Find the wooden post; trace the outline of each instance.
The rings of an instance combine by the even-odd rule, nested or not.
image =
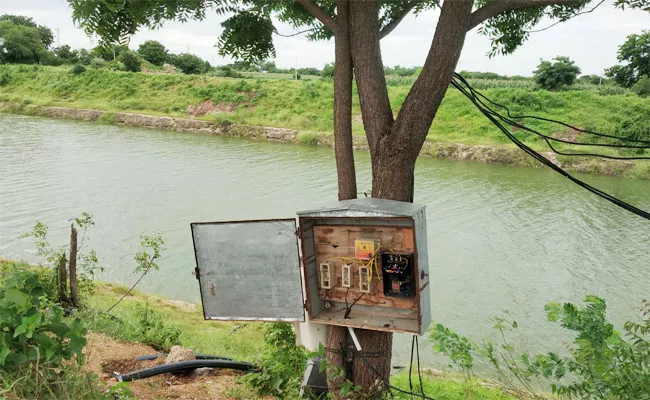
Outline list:
[[[61,254],[59,260],[58,270],[59,276],[59,302],[62,303],[66,301],[67,289],[67,271],[66,267],[67,261],[65,254]]]
[[[70,287],[70,295],[71,301],[73,305],[77,306],[79,301],[78,296],[77,273],[76,265],[77,263],[77,231],[73,224],[71,224],[70,249],[69,269]]]

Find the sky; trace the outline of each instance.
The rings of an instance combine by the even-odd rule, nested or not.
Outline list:
[[[610,0],[591,13],[582,15],[544,31],[532,34],[529,40],[512,55],[489,58],[490,41],[475,30],[468,34],[465,45],[457,70],[488,71],[508,75],[531,75],[542,58],[548,60],[558,56],[570,56],[582,70],[583,74],[602,74],[605,68],[617,64],[616,55],[618,47],[625,41],[626,36],[650,28],[650,13],[637,10],[617,10]],[[205,20],[185,23],[169,22],[157,31],[142,30],[131,39],[130,46],[135,49],[146,40],[158,40],[174,53],[189,52],[197,55],[215,65],[222,65],[234,61],[219,56],[214,46],[222,29],[219,23],[225,18],[212,14]],[[430,46],[438,15],[437,11],[429,11],[418,16],[408,15],[396,30],[381,42],[384,65],[419,66],[423,64]],[[97,40],[89,37],[73,23],[70,8],[65,0],[0,0],[0,14],[19,14],[33,17],[38,24],[49,26],[55,32],[55,43],[67,44],[74,48],[91,48],[97,44]],[[311,42],[303,36],[286,38],[275,35],[274,40],[276,48],[276,65],[281,68],[289,68],[294,66],[322,68],[324,64],[334,61],[334,41]],[[275,26],[280,33],[290,34],[295,31],[290,27],[279,23]],[[544,21],[537,27],[541,28],[551,25],[550,21]]]

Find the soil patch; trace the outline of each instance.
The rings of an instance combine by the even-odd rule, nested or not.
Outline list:
[[[196,105],[189,105],[187,110],[188,114],[192,116],[197,117],[203,116],[207,114],[216,113],[233,112],[236,108],[238,104],[226,103],[213,103],[210,99]]]
[[[197,370],[185,375],[165,374],[130,382],[129,387],[134,398],[146,400],[169,399],[205,400],[212,399],[230,399],[234,398],[223,393],[238,385],[236,379],[241,373],[230,370],[206,369]],[[137,361],[136,357],[147,355],[152,355],[160,353],[147,345],[120,342],[105,335],[92,333],[87,336],[88,342],[84,351],[87,361],[86,370],[93,372],[110,387],[118,383],[115,373],[125,373],[165,363],[165,357],[160,357],[154,360],[144,361]]]

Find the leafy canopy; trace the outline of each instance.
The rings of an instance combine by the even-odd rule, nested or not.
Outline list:
[[[553,63],[542,60],[538,67],[534,72],[535,81],[542,87],[549,90],[556,90],[566,86],[572,85],[581,71],[580,68],[575,65],[575,62],[566,57],[559,57],[554,58],[555,62]]]
[[[154,29],[161,27],[165,21],[174,20],[184,21],[193,20],[203,20],[209,12],[230,16],[222,23],[223,31],[218,40],[219,54],[252,63],[256,63],[274,57],[273,33],[277,33],[273,20],[285,23],[296,29],[305,30],[310,40],[330,39],[333,33],[296,0],[169,0],[126,1],[120,0],[67,0],[73,9],[73,19],[82,26],[88,34],[98,34],[105,44],[114,43],[124,43],[142,27]],[[491,38],[492,44],[491,55],[511,53],[528,38],[533,27],[546,18],[564,22],[583,10],[593,0],[575,0],[574,2],[506,11],[488,19],[480,27],[479,32]],[[382,31],[390,31],[407,12],[421,13],[427,10],[439,7],[440,0],[424,0],[402,1],[380,0],[379,26]],[[335,19],[335,0],[311,0],[327,17]],[[616,0],[615,5],[621,8],[625,6],[650,10],[650,0]],[[478,9],[492,1],[476,0],[474,9]]]
[[[52,30],[45,26],[37,25],[32,18],[20,15],[12,15],[6,14],[1,16],[0,17],[0,21],[11,21],[16,25],[28,27],[37,29],[41,41],[46,48],[48,48],[52,45],[53,41],[53,35]]]
[[[141,57],[149,62],[154,65],[161,66],[169,59],[168,51],[163,44],[157,41],[149,40],[140,45],[138,49],[138,53]]]
[[[18,25],[10,20],[2,20],[0,23],[0,62],[5,63],[38,63],[47,56],[47,50],[42,41],[38,28],[31,27],[23,25]]]
[[[645,76],[650,76],[650,31],[643,31],[640,35],[635,34],[629,35],[624,43],[619,48],[617,59],[626,64],[613,66],[606,71],[607,76],[612,78],[620,85],[624,87],[630,87]]]

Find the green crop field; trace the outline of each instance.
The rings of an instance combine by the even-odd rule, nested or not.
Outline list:
[[[0,65],[0,101],[12,103],[99,109],[114,112],[122,111],[182,117],[188,117],[188,106],[211,101],[215,111],[197,118],[257,125],[291,128],[307,131],[328,132],[333,131],[333,85],[331,81],[316,79],[303,80],[273,79],[267,74],[256,74],[265,77],[240,79],[211,77],[202,75],[130,73],[91,68],[80,74],[72,74],[67,67],[49,67],[14,65]],[[493,100],[509,107],[514,115],[526,114],[562,120],[583,128],[609,134],[650,140],[650,99],[643,99],[628,91],[613,86],[577,85],[572,90],[556,92],[535,89],[531,80],[473,80],[472,84]],[[509,141],[459,92],[450,87],[429,132],[429,141],[471,144],[505,144]],[[396,115],[407,95],[414,78],[387,77],[391,104]],[[573,132],[568,128],[539,121],[516,119],[547,134],[583,141],[590,141],[590,136]],[[353,132],[360,135],[364,133],[357,93],[354,87],[353,106]],[[530,133],[517,131],[518,136],[537,148],[543,148],[541,139]]]

